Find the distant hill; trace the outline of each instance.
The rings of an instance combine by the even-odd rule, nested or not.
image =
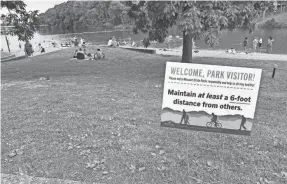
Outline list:
[[[127,12],[128,8],[125,4],[125,2],[113,1],[69,1],[54,6],[54,7],[47,10],[46,12],[39,15],[40,20],[42,24],[47,24],[49,28],[42,30],[52,34],[57,33],[66,33],[88,31],[95,31],[114,28],[116,26],[124,28],[124,24],[129,28],[132,20],[128,17]]]
[[[205,116],[207,117],[212,115],[204,111],[197,111],[199,112],[193,111],[186,111],[187,113],[193,117],[198,117]],[[234,120],[241,119],[241,115],[237,114],[233,115],[226,115],[222,116],[218,115],[219,118],[220,116],[220,119],[225,120],[232,120],[230,121]],[[172,110],[174,109],[168,108],[163,108],[162,112],[164,113],[166,112],[170,112],[174,114],[181,115],[182,115],[182,111]],[[249,119],[248,117],[247,119]]]

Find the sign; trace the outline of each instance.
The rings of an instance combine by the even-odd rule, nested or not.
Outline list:
[[[161,126],[184,129],[232,134],[243,135],[250,135],[255,112],[260,83],[262,70],[260,69],[212,65],[192,64],[168,62],[167,61],[166,68],[161,119]]]

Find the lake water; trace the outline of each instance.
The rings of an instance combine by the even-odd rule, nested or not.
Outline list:
[[[237,29],[232,32],[228,31],[223,31],[223,35],[220,39],[220,45],[216,48],[221,49],[235,48],[237,50],[242,50],[243,48],[242,43],[245,37],[248,37],[248,47],[252,49],[252,42],[253,38],[261,36],[263,39],[263,47],[266,47],[268,37],[272,36],[275,40],[273,47],[273,54],[287,54],[287,29],[260,29],[251,34],[248,33],[248,30],[241,29]],[[77,33],[66,34],[52,35],[42,35],[37,33],[32,41],[31,41],[34,46],[38,45],[38,43],[49,45],[53,40],[59,43],[63,41],[69,40],[74,36],[85,39],[87,43],[100,44],[107,44],[108,39],[114,36],[118,39],[126,39],[130,36],[133,40],[140,41],[147,36],[143,34],[134,35],[131,31],[113,31],[109,32]],[[169,33],[173,36],[173,40],[171,43],[171,47],[178,47],[182,45],[182,35],[177,35],[177,32],[178,31],[172,31]],[[17,41],[17,38],[9,36],[10,46],[12,51],[19,49],[19,41]],[[202,49],[206,49],[210,47],[204,43],[203,39],[196,41],[196,46]],[[8,50],[4,35],[1,35],[1,47],[6,51]],[[152,44],[153,47],[164,47],[164,44]],[[181,38],[176,38],[178,36]],[[20,44],[24,44],[23,42]]]

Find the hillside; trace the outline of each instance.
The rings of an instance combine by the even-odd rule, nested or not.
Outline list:
[[[114,28],[115,26],[122,27],[126,27],[122,25],[130,25],[131,21],[127,14],[127,8],[123,2],[97,1],[68,1],[55,6],[49,9],[44,13],[40,14],[40,19],[42,24],[48,24],[48,29],[42,31],[47,32],[54,34],[57,33],[68,33],[73,32],[92,31],[108,29]]]
[[[269,17],[266,19],[258,23],[258,27],[261,28],[287,28],[287,13],[283,13]]]

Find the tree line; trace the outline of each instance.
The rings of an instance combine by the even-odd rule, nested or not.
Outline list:
[[[51,8],[44,13],[39,15],[40,21],[43,24],[49,25],[46,31],[50,33],[65,33],[87,31],[91,31],[109,29],[113,28],[116,26],[123,28],[129,27],[132,23],[132,21],[127,14],[128,12],[128,8],[125,4],[125,2],[107,1],[68,1],[55,6],[54,8]]]

